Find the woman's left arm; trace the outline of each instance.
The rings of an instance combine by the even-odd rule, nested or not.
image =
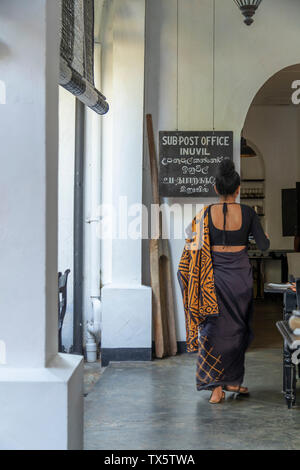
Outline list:
[[[253,213],[251,227],[251,232],[253,235],[255,240],[258,247],[261,251],[266,251],[269,249],[270,245],[270,241],[266,234],[265,233],[262,227],[258,216],[254,210]]]

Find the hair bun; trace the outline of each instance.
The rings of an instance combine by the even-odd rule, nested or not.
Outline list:
[[[239,174],[235,170],[235,166],[232,160],[227,158],[222,160],[222,161],[218,168],[216,176],[216,190],[219,195],[230,195],[234,194],[237,189],[240,185],[240,178]]]
[[[233,175],[235,171],[235,166],[232,160],[225,158],[221,163],[219,167],[219,175],[227,177]]]

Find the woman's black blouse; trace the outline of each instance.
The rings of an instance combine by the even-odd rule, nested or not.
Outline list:
[[[240,204],[242,213],[242,224],[240,230],[222,230],[215,227],[212,221],[211,212],[211,206],[209,206],[208,212],[209,220],[210,242],[212,246],[220,245],[233,246],[247,246],[249,235],[253,235],[253,236],[258,247],[261,251],[265,251],[269,249],[270,243],[264,232],[257,214],[252,208],[244,204]],[[226,219],[227,209],[227,204],[224,202],[223,207],[224,218]]]

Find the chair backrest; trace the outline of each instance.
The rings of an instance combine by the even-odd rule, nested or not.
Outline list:
[[[58,348],[59,352],[65,352],[62,343],[62,329],[65,315],[67,306],[67,283],[69,272],[70,274],[70,269],[67,269],[63,275],[60,271],[58,274]]]
[[[300,253],[296,252],[297,253],[287,253],[288,267],[289,276],[291,276],[291,275],[295,278],[300,278]]]

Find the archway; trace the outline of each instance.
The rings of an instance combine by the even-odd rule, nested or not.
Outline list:
[[[294,239],[292,235],[286,236],[282,214],[286,208],[282,206],[282,191],[296,188],[296,182],[300,180],[300,169],[299,152],[300,134],[298,130],[298,125],[300,117],[300,108],[292,103],[293,82],[300,79],[300,63],[282,69],[266,81],[256,94],[248,110],[243,127],[243,136],[247,139],[247,143],[255,150],[256,156],[241,159],[241,173],[242,177],[241,190],[242,202],[253,207],[259,215],[264,230],[269,234],[271,242],[270,253],[262,256],[253,244],[249,252],[255,272],[255,291],[256,297],[255,306],[254,325],[256,337],[253,347],[282,347],[282,341],[275,325],[276,321],[282,319],[282,293],[272,292],[265,287],[266,283],[273,283],[278,284],[287,281],[289,275],[285,261],[287,254],[294,249]]]

